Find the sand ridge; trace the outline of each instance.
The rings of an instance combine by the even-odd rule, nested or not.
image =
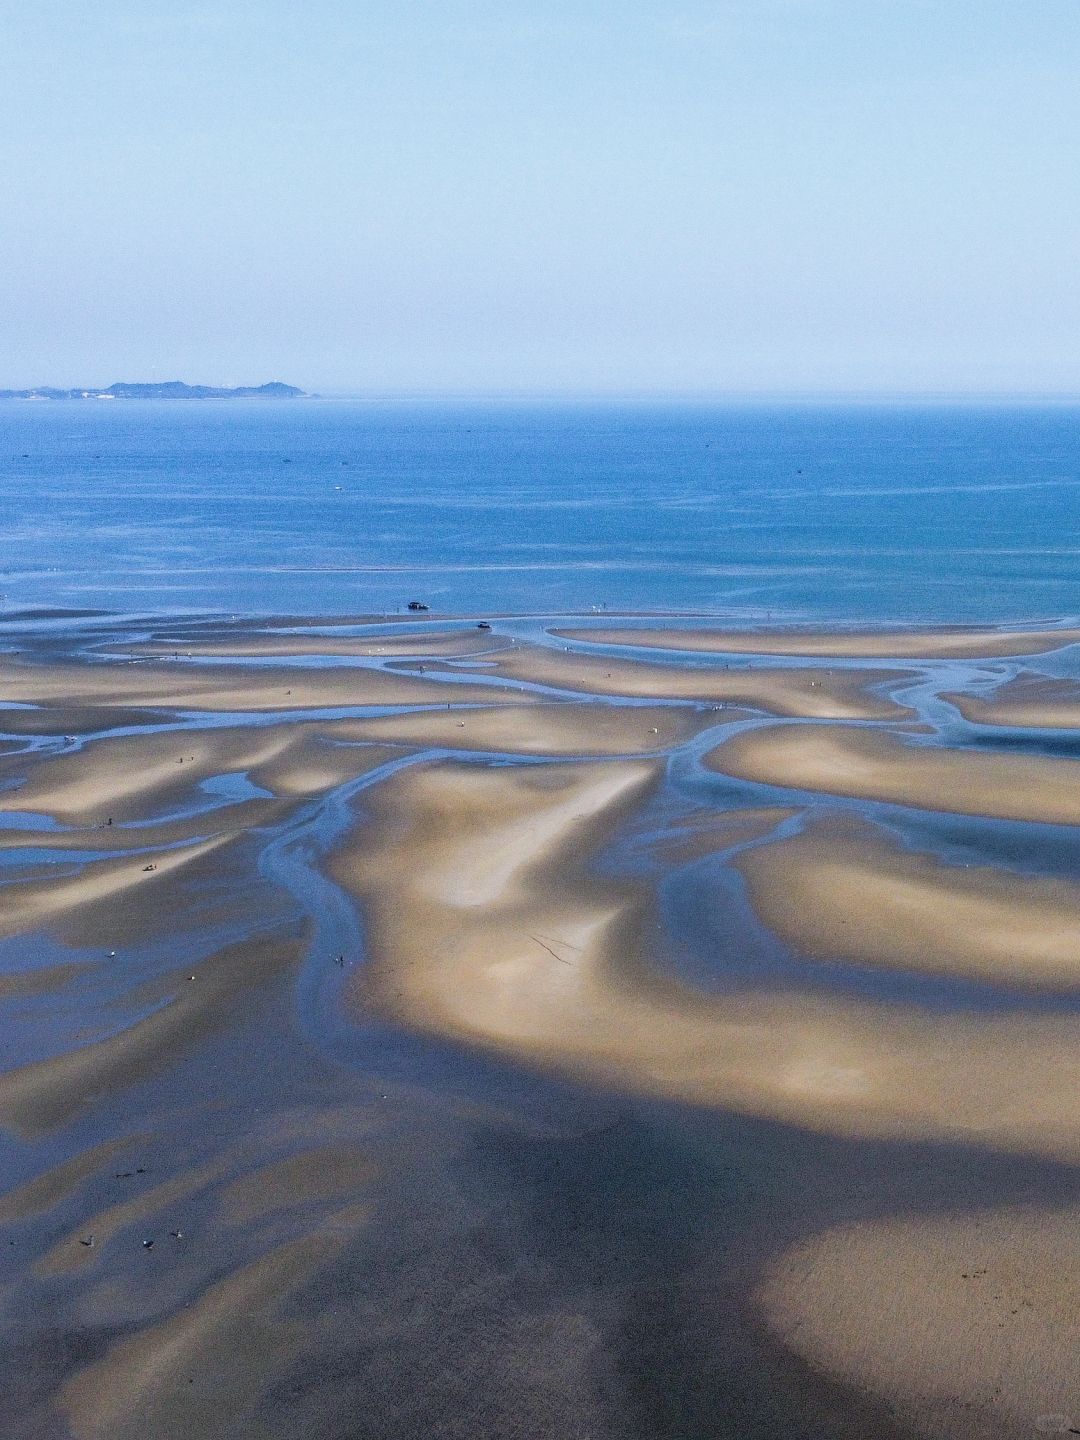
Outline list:
[[[157,883],[188,864],[208,855],[230,841],[231,836],[222,835],[185,845],[86,862],[72,873],[11,880],[0,886],[0,937],[33,931],[49,925],[70,911],[105,900],[116,900],[137,886],[150,892]]]
[[[621,1088],[766,1116],[838,1134],[973,1141],[1080,1160],[1080,1018],[1069,1016],[939,1014],[867,1001],[764,990],[707,998],[664,974],[642,948],[652,906],[644,890],[589,875],[589,856],[653,782],[649,768],[636,761],[530,767],[527,779],[506,769],[448,762],[399,771],[367,799],[375,821],[358,829],[333,862],[332,873],[366,906],[373,959],[354,976],[351,1003],[428,1031]]]
[[[739,712],[726,712],[722,715],[686,706],[616,706],[574,701],[536,704],[522,710],[506,706],[417,711],[393,715],[335,722],[328,730],[332,735],[350,740],[404,744],[417,748],[434,747],[532,755],[574,756],[648,753],[677,747],[722,719],[726,723],[744,716]]]
[[[363,1222],[364,1207],[352,1206],[342,1211],[340,1229],[326,1227],[271,1250],[214,1282],[175,1315],[118,1343],[103,1359],[71,1376],[59,1396],[77,1440],[139,1440],[149,1434],[184,1435],[209,1440],[221,1434],[221,1414],[229,1415],[233,1434],[237,1423],[255,1425],[255,1407],[272,1377],[305,1352],[308,1327],[287,1315],[288,1298],[340,1254],[349,1230]]]
[[[100,823],[110,816],[118,820],[143,817],[149,807],[185,799],[204,779],[224,773],[248,771],[272,761],[296,741],[296,733],[287,726],[167,729],[88,741],[77,751],[37,759],[20,786],[0,793],[0,810],[37,812],[67,823]]]
[[[254,712],[464,702],[528,704],[532,696],[492,686],[429,680],[417,675],[360,664],[327,667],[275,665],[210,664],[182,661],[94,661],[55,660],[29,663],[0,656],[0,692],[7,702],[85,707],[150,705],[156,709],[199,711]]]
[[[560,1006],[560,991],[577,989],[581,954],[602,949],[605,933],[624,915],[626,896],[616,887],[571,885],[560,875],[560,900],[551,905],[545,880],[549,852],[578,845],[609,827],[659,778],[655,762],[620,761],[536,766],[515,770],[448,762],[401,772],[365,800],[376,819],[372,843],[344,849],[332,861],[332,874],[366,899],[378,959],[360,974],[358,985],[389,1000],[406,983],[415,1011],[426,1003],[439,1010],[442,1021],[465,1037],[484,1038],[483,1004],[493,992],[504,997],[503,1023],[544,1036],[546,999]]]
[[[894,969],[1032,987],[1080,989],[1080,886],[1058,879],[1028,877],[991,867],[945,865],[932,855],[906,850],[870,824],[835,821],[815,823],[798,835],[746,850],[733,861],[748,883],[755,910],[766,925],[802,954]]]
[[[1064,1433],[1079,1420],[1075,1383],[1077,1295],[1080,1279],[1075,1243],[1080,1211],[1032,1205],[949,1216],[905,1216],[834,1228],[798,1244],[771,1265],[758,1290],[757,1304],[778,1337],[814,1364],[884,1398],[890,1410],[931,1440],[1018,1440],[1039,1433]]]
[[[794,629],[785,631],[764,629],[722,630],[711,628],[564,627],[551,630],[554,636],[579,642],[708,653],[879,659],[972,659],[1043,654],[1080,642],[1080,629],[987,630],[958,628],[864,631]]]
[[[386,747],[338,742],[362,740],[325,724],[281,722],[269,725],[173,728],[90,740],[77,751],[31,758],[26,777],[17,787],[0,792],[0,810],[36,812],[65,823],[100,826],[110,819],[118,821],[147,818],[162,807],[190,802],[204,781],[228,774],[244,774],[252,784],[269,792],[269,799],[290,799],[315,794],[360,776],[391,757]],[[191,823],[215,826],[213,816],[195,814]]]
[[[913,711],[874,691],[917,678],[904,670],[846,670],[842,668],[689,666],[601,656],[547,646],[520,645],[497,656],[473,674],[494,673],[502,678],[580,693],[647,699],[677,699],[744,706],[782,716],[828,719],[898,720],[912,717]],[[442,668],[449,674],[461,675],[461,667],[448,660]]]
[[[1006,727],[1080,729],[1080,684],[1075,680],[1048,677],[1024,671],[986,696],[948,692],[942,695],[943,699],[954,705],[967,720],[978,725]]]
[[[168,1066],[183,1051],[216,1028],[232,1022],[240,995],[252,992],[298,961],[304,945],[289,935],[256,935],[176,973],[174,997],[147,1017],[102,1040],[0,1073],[0,1123],[26,1136],[51,1129],[74,1116],[104,1091],[122,1087]]]
[[[134,655],[231,658],[264,658],[308,656],[380,658],[467,656],[481,655],[507,648],[511,643],[510,638],[481,630],[471,629],[432,629],[427,631],[351,636],[336,634],[295,633],[233,633],[222,639],[188,639],[178,644],[152,642],[131,646],[128,652]]]
[[[0,853],[21,850],[80,853],[152,851],[201,838],[236,835],[246,830],[271,826],[283,822],[296,806],[287,799],[257,798],[217,805],[211,809],[193,810],[163,821],[134,824],[94,822],[92,826],[46,830],[0,826]]]
[[[745,731],[722,743],[705,757],[705,764],[717,772],[782,788],[807,790],[937,811],[1066,825],[1080,824],[1080,766],[1072,760],[1037,756],[997,754],[911,743],[885,731],[826,725],[770,725]]]
[[[51,703],[47,705],[23,708],[0,705],[0,733],[22,736],[46,736],[59,737],[89,735],[106,730],[168,723],[171,717],[167,710],[158,711],[148,707],[126,709],[119,706],[101,705],[72,707]]]

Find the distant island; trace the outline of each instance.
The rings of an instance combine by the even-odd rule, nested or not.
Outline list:
[[[128,399],[213,400],[253,398],[312,398],[299,388],[279,382],[270,382],[262,385],[225,388],[203,385],[189,385],[179,380],[156,383],[139,383],[117,382],[106,388],[83,388],[63,389],[45,386],[22,390],[0,390],[0,399],[55,399],[100,400]]]

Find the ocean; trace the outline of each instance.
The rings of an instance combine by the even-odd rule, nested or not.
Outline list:
[[[316,400],[283,402],[7,402],[0,406],[0,609],[87,608],[129,613],[393,613],[418,598],[434,611],[551,614],[609,611],[706,613],[738,620],[993,623],[1068,618],[1080,612],[1080,408],[1027,406],[377,402]]]
[[[1080,613],[1078,410],[1024,408],[116,401],[0,403],[0,619],[5,637],[0,735],[0,1209],[2,1439],[322,1440],[1008,1440],[1080,1426],[1075,1386],[1080,1080],[1080,629],[1033,626]],[[1035,632],[783,639],[770,655],[768,622],[1026,622]],[[619,611],[718,616],[732,624],[618,622]]]

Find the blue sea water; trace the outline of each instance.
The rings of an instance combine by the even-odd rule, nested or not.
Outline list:
[[[86,606],[130,613],[192,611],[334,614],[399,611],[410,598],[450,612],[568,613],[586,611],[703,612],[736,619],[996,622],[1070,618],[1080,614],[1080,409],[1063,407],[490,403],[238,402],[7,402],[0,406],[0,609]]]

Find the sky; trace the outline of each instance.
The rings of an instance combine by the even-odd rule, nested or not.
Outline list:
[[[1080,4],[1075,0],[412,0],[95,0],[0,3],[0,387],[177,378],[219,384],[281,379],[327,393],[409,393],[1080,392]]]

